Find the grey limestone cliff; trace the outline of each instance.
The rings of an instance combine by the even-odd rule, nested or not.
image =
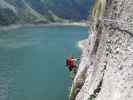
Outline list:
[[[70,95],[70,99],[73,100],[127,100],[133,100],[133,0],[98,0],[95,2],[99,2],[100,3],[95,5],[98,6],[99,4],[99,7],[93,9],[92,15],[93,19],[92,24],[90,27],[90,34],[88,38],[87,39],[80,42],[83,51],[82,53],[81,60],[77,74],[73,82]],[[98,12],[100,11],[105,12],[101,15],[96,16],[97,11]],[[100,9],[96,9],[99,8],[100,6]]]

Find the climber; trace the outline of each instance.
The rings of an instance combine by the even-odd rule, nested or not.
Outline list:
[[[75,64],[75,60],[76,61],[80,60],[80,58],[73,58],[73,56],[69,56],[66,60],[66,67],[67,65],[70,72],[73,71],[76,73],[77,65]]]

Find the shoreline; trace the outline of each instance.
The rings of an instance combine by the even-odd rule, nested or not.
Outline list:
[[[72,22],[68,23],[55,23],[41,24],[14,24],[7,26],[0,26],[0,31],[7,31],[17,29],[23,27],[36,27],[41,26],[39,27],[43,26],[41,27],[45,26],[43,27],[50,26],[75,26],[88,27],[87,23],[81,22]]]
[[[82,51],[88,46],[87,42],[88,44],[88,39],[83,39],[85,40],[78,41],[78,46]]]

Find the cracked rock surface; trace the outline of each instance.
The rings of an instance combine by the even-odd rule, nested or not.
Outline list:
[[[86,78],[84,83],[78,94],[76,96],[75,100],[90,100],[91,96],[94,95],[96,96],[95,100],[133,100],[133,23],[132,25],[133,19],[133,0],[107,0],[106,8],[105,12],[104,17],[108,19],[118,20],[122,22],[123,23],[105,21],[100,24],[101,25],[100,32],[99,29],[95,35],[92,31],[89,37],[85,44],[89,44],[83,49],[82,57],[77,74],[74,79],[73,84],[77,84],[76,83],[80,77],[80,72],[81,74],[85,68],[86,70]]]

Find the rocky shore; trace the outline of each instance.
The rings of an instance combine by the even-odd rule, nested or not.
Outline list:
[[[70,22],[64,23],[59,23],[57,22],[55,23],[41,24],[14,24],[6,26],[0,26],[0,31],[7,31],[12,30],[17,28],[26,27],[31,27],[42,26],[46,27],[44,26],[75,26],[88,27],[87,23],[81,22],[74,22],[68,23]]]

